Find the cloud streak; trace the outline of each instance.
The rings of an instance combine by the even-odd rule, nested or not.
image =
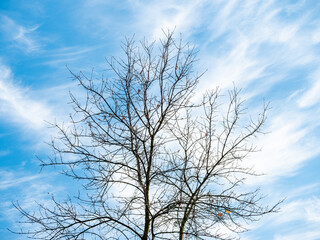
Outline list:
[[[15,21],[8,17],[3,15],[0,15],[0,28],[4,35],[5,39],[6,39],[15,43],[14,45],[24,52],[29,53],[34,52],[40,50],[40,45],[35,36],[34,37],[34,32],[38,29],[39,25],[32,27],[25,27],[15,22]]]
[[[29,95],[28,90],[21,87],[14,83],[13,75],[10,69],[1,63],[0,68],[0,113],[2,118],[7,122],[21,125],[24,129],[26,127],[32,129],[39,129],[43,128],[45,124],[44,120],[51,119],[51,112],[49,106],[48,106],[40,100],[35,100]]]
[[[40,176],[41,175],[36,175],[28,176],[17,178],[18,177],[14,174],[9,174],[9,176],[8,175],[8,173],[4,172],[2,172],[1,174],[2,176],[6,176],[10,178],[8,179],[0,179],[0,190],[5,190],[11,187],[13,187],[17,186],[21,184],[25,184],[26,182],[30,182],[35,180],[39,178]]]

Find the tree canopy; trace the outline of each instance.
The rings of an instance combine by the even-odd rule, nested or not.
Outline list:
[[[258,190],[244,192],[243,182],[247,175],[258,175],[242,162],[249,154],[258,150],[252,143],[254,138],[263,132],[262,128],[265,122],[268,106],[264,105],[260,114],[254,118],[248,114],[236,88],[228,91],[228,96],[223,95],[219,89],[208,90],[200,98],[195,94],[197,85],[202,75],[195,72],[193,68],[196,61],[197,51],[189,44],[185,44],[181,39],[175,39],[172,32],[168,32],[159,43],[142,41],[137,43],[132,39],[127,39],[122,45],[125,57],[121,58],[112,57],[107,61],[108,69],[106,76],[99,79],[84,73],[70,73],[86,93],[84,100],[70,94],[74,110],[67,124],[52,124],[60,132],[50,144],[55,154],[42,162],[42,167],[61,166],[64,174],[83,183],[81,194],[62,202],[52,198],[51,207],[39,204],[39,211],[34,213],[27,212],[17,202],[16,207],[32,227],[18,232],[34,239],[101,239],[153,239],[232,239],[226,230],[233,232],[241,232],[246,230],[245,223],[256,220],[263,215],[276,211],[280,201],[268,207],[261,205],[261,196]]]

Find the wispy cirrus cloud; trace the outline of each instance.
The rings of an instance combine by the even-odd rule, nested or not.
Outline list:
[[[38,208],[38,204],[43,204],[47,206],[51,203],[52,196],[58,197],[60,193],[64,193],[65,187],[61,185],[57,185],[52,182],[52,178],[54,178],[54,174],[48,173],[42,173],[34,174],[31,172],[25,173],[27,172],[19,170],[17,171],[0,171],[1,175],[0,182],[1,185],[0,190],[0,199],[1,203],[0,210],[1,214],[0,223],[3,222],[12,224],[10,229],[18,231],[23,225],[25,228],[32,227],[31,225],[20,223],[17,227],[17,222],[21,217],[19,212],[15,208],[12,203],[18,204],[17,203],[27,211],[33,211]],[[8,231],[0,227],[0,234]],[[14,239],[18,236],[10,235]]]
[[[291,176],[297,174],[300,168],[304,166],[307,162],[320,154],[320,149],[317,147],[320,143],[320,139],[316,136],[320,126],[320,118],[318,116],[319,112],[311,109],[307,111],[292,110],[288,110],[285,105],[290,106],[288,102],[282,101],[283,106],[274,111],[271,110],[269,122],[266,129],[269,133],[263,136],[260,136],[255,143],[263,150],[252,155],[249,161],[257,172],[266,174],[265,176],[249,180],[253,184],[269,184],[285,176]],[[310,119],[310,115],[314,115],[314,117]]]
[[[6,156],[10,154],[10,151],[8,150],[0,150],[0,157],[2,157]]]
[[[103,45],[97,45],[93,46],[72,46],[59,48],[51,50],[47,50],[45,60],[40,64],[43,65],[48,65],[58,67],[64,66],[68,64],[73,64],[82,60],[82,61],[90,55],[91,54],[92,56],[94,52],[99,50],[105,46]],[[64,70],[67,71],[67,69]]]
[[[320,70],[318,69],[316,69],[311,75],[309,78],[310,80],[311,87],[306,88],[305,91],[302,92],[300,97],[297,101],[299,107],[302,108],[311,107],[317,104],[319,104],[320,100]]]
[[[276,214],[267,215],[259,221],[250,224],[250,229],[254,231],[247,232],[243,235],[244,239],[249,240],[269,239],[286,240],[291,240],[304,239],[313,240],[317,239],[320,233],[318,228],[320,219],[319,220],[320,212],[320,199],[318,194],[320,189],[318,183],[305,185],[300,187],[296,186],[292,189],[282,189],[277,183],[274,188],[270,185],[269,192],[270,196],[268,196],[268,203],[277,201],[281,197],[288,196],[285,201],[281,206],[280,211]],[[273,189],[277,188],[277,190]]]
[[[191,34],[193,29],[201,25],[201,11],[199,11],[203,6],[206,1],[201,0],[191,1],[166,1],[139,1],[133,2],[132,7],[136,13],[137,19],[137,29],[141,34],[145,34],[150,35],[155,39],[161,38],[163,34],[162,30],[166,31],[175,29],[179,32],[184,32],[187,36]],[[146,18],[149,21],[145,21]]]
[[[27,53],[30,53],[39,50],[41,46],[40,44],[34,35],[34,32],[38,29],[39,25],[38,25],[31,27],[26,27],[19,24],[12,19],[4,15],[0,15],[0,28],[2,32],[3,37],[8,41],[13,43],[14,46]]]
[[[206,16],[207,28],[208,32],[205,35],[204,43],[199,46],[201,50],[201,59],[205,59],[204,61],[206,66],[209,70],[208,74],[210,76],[212,85],[218,84],[223,87],[230,87],[234,82],[242,87],[249,87],[252,95],[266,93],[274,86],[280,82],[288,81],[290,79],[293,69],[304,67],[308,64],[312,64],[319,63],[319,58],[314,52],[315,43],[308,36],[316,32],[316,28],[311,26],[307,27],[312,18],[312,10],[306,10],[304,15],[297,16],[292,12],[293,17],[290,21],[282,16],[288,13],[294,4],[284,4],[274,1],[231,1],[227,3],[216,1],[208,6],[213,12],[216,8],[216,14]],[[299,79],[300,83],[307,80],[307,76],[303,79]]]
[[[272,224],[274,226],[291,226],[287,230],[279,231],[279,233],[276,233],[274,237],[275,240],[289,240],[307,239],[314,240],[320,238],[320,233],[318,227],[320,223],[320,198],[316,196],[312,197],[293,201],[283,206],[280,213],[273,219]]]
[[[319,231],[317,230],[317,226],[314,226],[313,229],[310,229],[310,225],[306,227],[302,228],[297,231],[293,231],[289,233],[285,234],[277,234],[274,239],[275,240],[298,240],[302,239],[313,240],[319,239],[320,237]]]
[[[1,175],[0,182],[0,190],[5,190],[11,187],[17,186],[23,184],[24,184],[27,182],[31,182],[39,178],[40,176],[41,175],[36,175],[17,177],[17,174],[9,173],[11,172],[0,171]]]
[[[0,116],[8,123],[19,123],[24,128],[38,129],[43,128],[45,124],[44,120],[51,119],[51,111],[49,106],[39,99],[36,100],[36,97],[29,96],[28,89],[23,88],[17,85],[14,81],[13,73],[11,72],[10,68],[2,64],[0,66]]]

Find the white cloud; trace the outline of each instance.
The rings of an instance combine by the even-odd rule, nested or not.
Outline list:
[[[283,234],[277,234],[274,239],[275,240],[298,240],[302,239],[307,240],[316,240],[320,238],[320,232],[315,228],[318,226],[314,226],[314,230],[309,230],[309,227],[300,229],[299,232],[289,233],[285,235]]]
[[[199,0],[194,1],[186,1],[180,2],[166,1],[162,1],[140,2],[134,6],[134,9],[138,11],[138,29],[142,32],[150,33],[154,39],[158,39],[158,38],[163,36],[162,29],[165,31],[168,29],[172,31],[172,30],[177,29],[177,32],[190,33],[191,28],[196,26],[200,24],[199,19],[199,14],[201,13],[196,10],[202,7],[202,3],[205,1]],[[146,18],[149,21],[145,21]]]
[[[291,202],[283,207],[281,213],[277,215],[277,217],[273,219],[273,224],[279,226],[294,224],[294,228],[291,229],[291,231],[281,231],[275,235],[275,240],[296,240],[300,239],[313,240],[320,238],[320,232],[319,228],[320,222],[320,198],[314,197],[308,199],[300,200]]]
[[[314,53],[314,44],[308,36],[317,30],[313,28],[304,31],[304,26],[309,22],[309,14],[291,21],[287,22],[279,17],[279,12],[284,11],[285,7],[277,4],[273,1],[264,2],[260,1],[256,1],[254,5],[252,1],[231,1],[227,3],[214,4],[209,4],[208,7],[218,12],[210,16],[206,16],[207,19],[209,32],[205,42],[198,45],[201,51],[201,61],[209,71],[207,75],[210,75],[202,85],[219,85],[223,87],[230,87],[234,81],[239,86],[249,88],[253,96],[266,91],[276,84],[287,79],[288,73],[297,67],[310,63],[314,63],[318,58]],[[261,87],[253,89],[249,84],[257,84]]]
[[[314,72],[310,78],[312,83],[311,84],[312,86],[304,92],[297,102],[298,102],[299,107],[303,108],[306,107],[310,107],[320,102],[320,71],[319,69],[315,72]]]
[[[44,61],[40,64],[43,65],[50,65],[54,67],[65,67],[66,64],[70,65],[71,63],[74,64],[75,62],[79,63],[79,60],[84,61],[88,58],[88,55],[93,53],[94,52],[106,46],[104,45],[97,45],[95,46],[89,46],[91,47],[84,46],[80,46],[64,47],[56,49],[48,50],[46,52],[46,58],[49,59]],[[67,71],[66,67],[65,70]]]
[[[10,123],[19,124],[22,128],[39,129],[43,128],[45,124],[44,120],[52,119],[50,107],[45,104],[44,102],[39,99],[35,99],[35,96],[30,96],[30,92],[26,89],[15,84],[12,72],[7,66],[2,64],[0,66],[0,115],[4,121]]]
[[[2,157],[6,156],[10,154],[10,151],[8,150],[0,150],[0,157]]]
[[[283,206],[281,210],[281,213],[277,215],[277,216],[274,220],[273,224],[286,224],[290,222],[299,221],[307,222],[307,223],[311,224],[316,223],[320,224],[320,199],[315,197],[314,198],[299,200],[291,202]]]
[[[50,173],[43,173],[39,174],[29,175],[20,171],[0,171],[2,177],[1,177],[0,181],[1,185],[0,189],[1,197],[1,204],[0,208],[1,214],[0,220],[10,224],[10,229],[19,230],[20,227],[35,227],[30,225],[20,224],[17,228],[17,221],[21,220],[21,216],[18,210],[13,207],[12,202],[16,203],[19,202],[19,205],[25,210],[29,212],[34,212],[38,210],[38,204],[42,204],[48,207],[54,207],[50,197],[54,196],[59,199],[61,193],[66,195],[65,188],[62,184],[57,185],[55,180],[55,185],[50,181],[54,175]]]
[[[257,222],[252,222],[250,225],[251,232],[244,233],[245,239],[252,240],[256,240],[265,239],[264,233],[268,234],[268,239],[286,240],[293,239],[293,240],[302,239],[315,240],[320,233],[318,226],[320,223],[319,215],[320,217],[320,199],[318,194],[319,190],[319,184],[311,184],[298,187],[282,186],[286,188],[281,188],[281,184],[277,184],[275,185],[269,185],[268,192],[268,197],[263,203],[271,205],[271,204],[286,196],[285,201],[280,206],[280,212],[272,214],[266,216]]]
[[[191,34],[191,29],[201,24],[200,18],[201,16],[201,11],[198,11],[206,1],[205,0],[185,1],[173,1],[169,0],[159,1],[145,1],[141,0],[133,1],[128,0],[120,4],[110,4],[109,2],[98,0],[91,1],[86,0],[84,5],[79,10],[82,17],[86,21],[90,21],[90,25],[96,30],[93,32],[103,35],[111,29],[104,27],[107,26],[114,27],[115,25],[120,27],[116,32],[122,35],[135,33],[140,38],[147,35],[147,39],[158,40],[158,38],[163,36],[162,30],[172,30],[176,29],[177,33],[183,32],[185,34]],[[106,14],[101,10],[112,7],[115,10],[114,15]],[[120,11],[130,12],[130,15],[120,16]]]
[[[320,154],[320,149],[316,146],[320,146],[320,140],[314,133],[319,126],[319,119],[317,117],[310,119],[310,114],[314,113],[311,111],[304,112],[300,111],[292,111],[286,110],[285,105],[289,103],[283,103],[284,107],[282,107],[270,117],[269,124],[266,130],[269,134],[259,137],[255,144],[262,148],[262,151],[251,155],[247,162],[250,165],[254,165],[254,170],[260,173],[265,173],[265,176],[257,178],[249,178],[249,182],[252,184],[269,184],[283,176],[291,176],[297,173],[298,169],[307,161]]]
[[[27,53],[33,52],[38,50],[40,49],[40,45],[36,39],[33,34],[37,29],[40,26],[29,27],[25,27],[21,25],[20,25],[10,18],[6,16],[0,15],[0,27],[1,31],[5,34],[5,38],[10,41],[13,41],[16,45],[19,48]]]
[[[18,177],[16,175],[8,174],[10,175],[6,174],[5,175],[2,171],[2,176],[7,176],[7,178],[5,179],[0,179],[0,190],[5,190],[11,187],[17,186],[23,183],[29,182],[37,179],[41,176],[39,175],[34,175],[30,176]]]

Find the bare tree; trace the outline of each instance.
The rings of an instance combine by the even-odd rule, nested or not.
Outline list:
[[[256,220],[262,215],[276,211],[279,202],[269,207],[261,205],[261,197],[258,190],[246,192],[239,188],[247,175],[257,175],[241,162],[249,154],[258,150],[251,144],[251,139],[259,134],[266,119],[267,105],[262,110],[255,121],[247,115],[237,89],[229,91],[228,102],[222,101],[223,97],[218,89],[206,92],[198,103],[193,97],[201,74],[193,72],[197,52],[191,46],[173,38],[173,32],[168,32],[158,45],[144,41],[137,43],[132,39],[126,39],[122,46],[126,57],[121,59],[111,58],[108,62],[108,78],[97,80],[81,72],[77,74],[70,72],[87,94],[84,102],[70,94],[74,109],[67,126],[53,124],[59,131],[59,136],[53,139],[50,144],[55,153],[53,157],[42,162],[42,166],[62,166],[64,174],[82,182],[85,193],[61,202],[52,197],[53,209],[39,204],[39,211],[34,213],[27,212],[16,202],[16,207],[33,227],[28,230],[23,230],[18,234],[25,234],[34,239],[142,239],[230,239],[233,237],[220,229],[228,229],[232,232],[240,232],[246,230],[244,223]]]

